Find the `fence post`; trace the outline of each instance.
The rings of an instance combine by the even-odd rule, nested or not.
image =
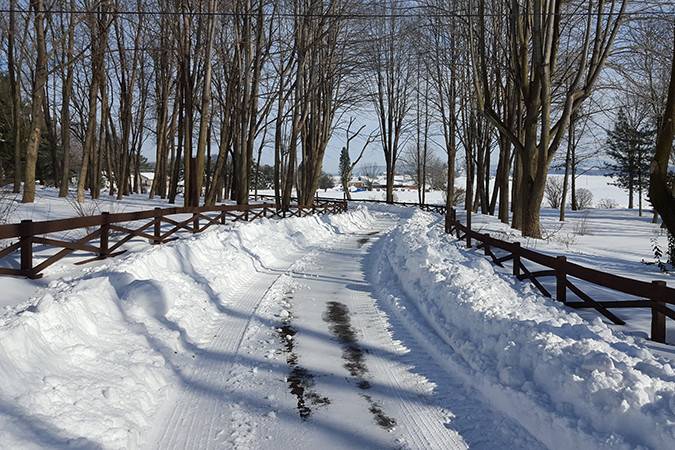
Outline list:
[[[198,233],[199,229],[199,215],[198,208],[194,206],[193,211],[193,233]]]
[[[452,234],[455,225],[454,224],[454,208],[448,208],[450,209],[446,209],[446,221],[447,219],[446,228],[446,233],[451,234]]]
[[[249,209],[248,205],[244,205],[245,209],[244,215],[244,219],[247,223],[249,220]]]
[[[566,257],[564,256],[556,256],[556,266],[555,270],[556,282],[556,298],[558,302],[566,303],[566,271],[565,273]]]
[[[487,256],[489,256],[490,251],[490,247],[487,241],[488,240],[484,241],[483,242],[484,254]],[[485,235],[489,240],[490,235],[491,234],[487,233]]]
[[[160,244],[161,240],[160,241],[161,231],[161,208],[157,206],[154,210],[154,215],[153,234],[154,238],[153,240],[153,244]]]
[[[459,222],[457,218],[457,213],[455,209],[453,207],[453,215],[454,221],[455,233],[458,240],[460,237],[461,232],[460,229]]]
[[[513,259],[513,275],[515,276],[519,276],[520,274],[520,249],[521,245],[520,242],[514,242],[513,245],[514,247],[512,251]]]
[[[466,220],[467,222],[466,228],[467,226],[466,237],[466,248],[471,248],[471,211],[467,210]]]
[[[109,243],[109,235],[110,225],[109,212],[101,212],[100,242],[99,258],[106,258],[108,253]]]
[[[665,307],[665,305],[662,301],[662,288],[666,287],[666,281],[652,281],[652,291],[649,299],[652,301],[651,315],[651,340],[660,343],[665,343],[666,339],[666,332],[665,315],[656,307]]]
[[[33,259],[32,240],[33,236],[32,225],[32,220],[22,220],[19,227],[20,243],[20,268],[22,275],[30,278],[32,277]]]

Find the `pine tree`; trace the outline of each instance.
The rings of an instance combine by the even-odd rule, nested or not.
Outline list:
[[[347,199],[351,200],[351,196],[349,190],[349,182],[351,178],[352,174],[352,166],[348,150],[346,147],[343,147],[340,155],[339,164],[340,177],[343,190],[345,194]]]
[[[634,208],[634,197],[637,193],[639,213],[642,216],[642,192],[648,188],[650,159],[653,151],[653,131],[645,127],[642,127],[630,120],[622,109],[620,109],[613,130],[608,132],[608,146],[607,155],[611,158],[612,162],[606,162],[605,166],[608,171],[607,176],[611,176],[616,180],[612,184],[628,191],[629,201],[629,208]]]

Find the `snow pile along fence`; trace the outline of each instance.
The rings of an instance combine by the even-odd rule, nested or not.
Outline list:
[[[191,369],[196,361],[230,357],[234,367],[237,363],[236,353],[214,353],[211,345],[216,334],[231,339],[232,350],[241,337],[239,332],[228,328],[239,317],[250,317],[257,297],[243,301],[262,273],[282,277],[296,261],[302,266],[305,257],[324,245],[342,239],[341,235],[369,230],[374,219],[365,208],[353,208],[347,214],[319,215],[284,220],[262,219],[247,223],[239,221],[227,227],[212,227],[204,232],[138,251],[130,251],[123,256],[51,281],[37,296],[1,312],[0,318],[0,449],[150,449],[152,425],[161,421],[164,406],[172,402],[176,392],[186,384],[201,394],[222,395],[229,391],[213,390],[212,384],[198,383]],[[272,292],[284,285],[283,280]]]
[[[509,242],[493,238],[487,233],[480,233],[470,229],[470,223],[464,226],[457,218],[455,209],[451,209],[446,221],[446,232],[451,234],[454,230],[458,239],[466,239],[467,248],[472,248],[472,240],[479,241],[477,248],[482,248],[484,252],[496,265],[503,267],[503,262],[512,261],[513,275],[522,280],[530,280],[545,297],[553,296],[537,279],[541,277],[555,277],[556,292],[555,299],[571,309],[590,308],[595,310],[617,325],[625,325],[624,321],[609,310],[616,308],[650,308],[652,317],[650,337],[655,342],[666,343],[666,317],[675,320],[675,312],[665,305],[675,305],[675,289],[668,287],[664,281],[645,282],[589,268],[568,261],[565,256],[554,257],[525,248],[518,242]],[[639,298],[634,300],[596,300],[581,289],[570,278],[581,280],[606,289],[623,293]],[[523,263],[525,259],[545,268],[544,270],[532,271]],[[568,290],[575,294],[578,300],[568,301]],[[494,247],[506,253],[498,257],[493,251]]]
[[[666,317],[675,320],[675,312],[666,305],[675,305],[675,289],[668,287],[664,281],[657,280],[648,282],[620,276],[582,266],[568,261],[564,255],[555,257],[522,247],[519,242],[509,242],[491,237],[489,233],[480,233],[471,229],[471,214],[467,214],[467,225],[462,224],[458,219],[454,207],[448,212],[445,206],[424,204],[393,202],[394,206],[417,207],[425,211],[438,213],[445,216],[445,233],[456,234],[457,239],[465,239],[467,248],[472,248],[474,240],[478,242],[476,248],[483,249],[485,254],[498,266],[503,267],[505,262],[512,261],[512,274],[521,280],[530,280],[545,297],[554,297],[538,279],[542,277],[555,277],[555,299],[570,308],[579,309],[587,308],[595,310],[617,325],[625,325],[624,321],[613,313],[609,309],[636,308],[646,308],[651,310],[651,340],[661,343],[666,343]],[[588,283],[635,297],[630,300],[596,300],[580,288],[572,279],[582,280]],[[525,259],[545,269],[531,271],[524,263]],[[369,203],[387,203],[383,201],[358,199],[353,201]],[[578,300],[568,301],[568,290],[576,296]],[[506,253],[499,256],[494,253],[493,249],[498,249]]]
[[[448,238],[438,220],[427,213],[417,211],[384,239],[375,270],[377,280],[392,310],[404,317],[413,333],[432,346],[441,346],[442,355],[448,355],[443,361],[481,393],[490,404],[516,420],[545,445],[551,448],[579,449],[592,448],[643,448],[670,449],[675,439],[675,380],[672,362],[649,351],[640,340],[617,331],[598,319],[590,322],[563,308],[561,304],[527,289],[521,289],[495,270],[492,265],[472,252],[465,251]]]
[[[126,213],[112,214],[105,212],[99,215],[37,222],[26,220],[13,224],[0,225],[0,240],[17,238],[19,240],[0,250],[0,262],[7,260],[14,262],[16,251],[20,254],[18,267],[0,267],[0,275],[24,276],[30,278],[40,278],[42,271],[75,251],[85,252],[95,256],[77,263],[81,264],[118,255],[125,252],[119,248],[135,237],[145,238],[153,244],[160,244],[176,238],[174,235],[180,231],[195,233],[202,232],[214,224],[224,224],[228,221],[250,221],[260,218],[274,218],[301,217],[313,214],[337,214],[347,211],[347,202],[338,200],[323,200],[319,203],[308,207],[293,204],[287,208],[280,208],[273,204],[231,205],[173,208],[164,208]],[[47,255],[38,265],[34,264],[33,252],[35,243],[47,249],[60,249],[55,253]],[[44,237],[49,234],[66,232],[73,230],[84,230],[84,236],[68,240],[62,238]],[[117,239],[114,243],[111,238]]]

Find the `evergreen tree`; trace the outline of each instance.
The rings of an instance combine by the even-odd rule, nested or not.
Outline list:
[[[331,175],[324,172],[322,172],[318,181],[318,188],[326,190],[335,187],[335,183],[332,176]]]
[[[623,109],[620,109],[613,130],[608,132],[608,146],[607,155],[611,158],[612,162],[606,162],[605,166],[608,171],[607,176],[612,176],[615,180],[612,184],[628,191],[629,201],[629,208],[634,208],[634,197],[637,193],[638,199],[639,214],[642,215],[642,192],[648,188],[649,180],[649,170],[651,155],[653,151],[653,130],[640,126],[628,118]]]
[[[274,168],[267,164],[263,164],[258,167],[257,168],[255,164],[251,164],[251,173],[249,183],[252,188],[259,190],[272,189],[274,181]]]
[[[343,190],[348,200],[351,200],[351,196],[349,190],[349,182],[351,178],[352,174],[352,167],[350,158],[348,150],[346,147],[343,147],[340,155],[339,166],[340,177]]]

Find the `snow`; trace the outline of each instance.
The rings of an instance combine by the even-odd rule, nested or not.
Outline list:
[[[488,261],[462,248],[443,232],[441,222],[430,214],[418,211],[386,238],[378,268],[380,286],[400,285],[404,297],[389,294],[389,300],[395,308],[408,310],[409,319],[421,328],[430,326],[441,339],[450,364],[490,400],[494,407],[518,421],[533,435],[549,448],[632,448],[639,446],[670,449],[675,438],[675,372],[671,362],[648,351],[643,341],[613,330],[600,320],[588,321],[507,277],[496,273]]]
[[[347,214],[227,224],[159,246],[133,241],[127,254],[82,267],[66,260],[52,267],[40,281],[0,276],[0,380],[0,448],[72,447],[77,448],[441,448],[671,448],[675,437],[675,355],[672,348],[647,341],[648,310],[619,310],[619,315],[630,323],[626,327],[610,326],[593,311],[574,311],[540,295],[530,286],[493,267],[480,253],[444,234],[440,217],[410,208],[381,205],[351,206]],[[642,279],[670,279],[654,266],[641,263],[651,258],[651,240],[664,244],[661,230],[635,211],[594,209],[571,214],[559,230],[555,210],[544,209],[542,222],[549,239],[526,240],[491,216],[473,215],[474,228],[552,254],[567,254],[571,261]],[[51,189],[43,189],[36,205],[19,205],[14,217],[41,220],[72,216],[74,210]],[[140,195],[117,202],[106,199],[105,208],[114,213],[165,205]],[[300,384],[312,413],[305,419],[299,413],[299,395],[290,388],[296,367],[314,375]],[[348,321],[332,324],[329,314],[331,306],[343,308]],[[345,356],[362,355],[350,362]]]
[[[568,261],[595,269],[604,270],[613,274],[649,282],[656,280],[665,281],[669,286],[673,286],[672,270],[663,273],[655,263],[654,245],[658,245],[665,254],[667,247],[667,233],[660,225],[651,223],[651,216],[639,217],[637,210],[619,209],[591,209],[573,212],[568,210],[565,222],[558,222],[558,211],[543,207],[541,220],[544,239],[523,238],[519,232],[500,222],[493,216],[478,214],[472,215],[472,228],[482,233],[489,233],[492,237],[511,242],[519,241],[523,246],[553,256],[566,256]],[[612,309],[613,313],[628,323],[619,329],[647,339],[651,322],[651,311],[645,308]],[[637,298],[599,287],[578,279],[572,279],[575,285],[596,300],[625,300]],[[675,321],[666,320],[667,342],[675,345]],[[538,279],[551,292],[555,292],[555,277],[546,277]],[[593,309],[576,311],[591,321],[599,315]],[[655,343],[648,343],[652,348],[665,354],[669,352],[668,348]],[[530,270],[539,270],[544,268],[533,263],[524,261]],[[465,212],[458,210],[458,219],[466,224]],[[568,300],[575,301],[579,299],[576,295],[568,291]]]
[[[59,198],[57,189],[50,187],[37,186],[36,193],[36,201],[32,203],[20,203],[21,198],[18,194],[14,198],[10,193],[1,200],[12,202],[13,206],[8,209],[9,216],[5,218],[0,217],[9,223],[16,223],[25,220],[41,221],[77,217],[83,215],[96,215],[102,212],[119,213],[147,210],[156,207],[170,207],[167,200],[156,198],[150,200],[146,194],[133,194],[125,197],[121,201],[103,191],[100,199],[96,200],[87,197],[82,205],[78,205],[74,199],[74,192],[71,191],[68,198]],[[38,280],[28,280],[21,278],[0,277],[0,286],[3,293],[0,297],[0,307],[11,307],[26,300],[37,293],[39,289],[44,289],[50,282],[80,273],[77,267],[73,265],[71,259],[66,256],[65,263],[50,267],[45,273],[45,278]],[[41,262],[47,254],[51,256],[55,252],[44,251],[36,246],[33,251],[36,263]],[[79,231],[69,231],[61,233],[51,234],[50,237],[57,239],[73,239]],[[124,248],[140,251],[150,246],[146,243],[134,240]],[[182,206],[182,198],[178,197],[175,201],[177,205]],[[9,242],[0,240],[0,249]],[[18,253],[14,253],[13,257],[18,258]],[[14,261],[15,267],[19,261]],[[7,260],[2,262],[7,265]]]
[[[627,209],[627,193],[615,186],[611,185],[612,179],[601,175],[583,175],[577,178],[577,187],[585,187],[593,192],[595,201],[605,198],[615,200],[620,207],[612,209],[592,208],[579,211],[566,210],[566,220],[560,223],[558,210],[544,206],[541,211],[541,223],[543,239],[526,238],[507,224],[502,224],[494,215],[472,214],[472,229],[482,233],[489,233],[493,237],[510,242],[519,241],[525,247],[555,256],[566,256],[568,260],[588,267],[605,270],[614,274],[649,282],[657,280],[673,285],[672,272],[663,273],[656,263],[654,248],[656,245],[665,254],[667,250],[667,232],[658,224],[651,223],[651,212],[646,209],[640,217],[637,209]],[[616,314],[628,323],[624,331],[646,338],[650,329],[651,313],[647,308],[612,310]],[[574,280],[575,284],[594,299],[603,300],[635,299],[579,280]],[[351,193],[356,198],[384,200],[384,192],[366,191]],[[396,200],[406,202],[417,202],[417,191],[396,191]],[[668,343],[675,344],[675,321],[666,320]],[[443,203],[441,191],[427,192],[427,203]],[[549,277],[539,279],[550,292],[555,292],[554,279]],[[578,310],[579,314],[591,320],[598,316],[594,310]],[[328,191],[320,194],[327,197],[342,197],[342,191]],[[457,206],[458,218],[463,223],[467,222],[462,206]],[[653,348],[664,353],[668,352],[661,345],[650,343]],[[526,262],[530,270],[540,270],[539,266]],[[399,211],[379,205],[375,208],[390,211]],[[466,179],[458,178],[456,186],[463,185]],[[578,299],[574,294],[568,293],[570,301]],[[556,178],[562,175],[549,175]]]
[[[180,369],[191,364],[197,348],[211,339],[225,308],[228,291],[256,275],[259,264],[272,265],[280,255],[298,254],[311,245],[328,240],[340,233],[358,227],[365,219],[364,211],[354,211],[349,214],[278,221],[261,220],[255,223],[211,230],[161,246],[153,247],[86,269],[74,276],[53,281],[34,298],[5,310],[0,318],[0,420],[0,442],[8,448],[36,448],[67,445],[77,447],[140,448],[142,434],[180,380]]]
[[[601,199],[610,199],[616,202],[619,208],[627,208],[628,204],[628,196],[627,192],[612,184],[614,179],[601,175],[596,175],[586,174],[577,177],[576,184],[577,189],[582,188],[589,189],[593,194],[593,204],[597,204]],[[394,192],[396,201],[403,202],[418,202],[418,195],[417,190],[406,188],[396,188]],[[385,200],[385,190],[383,188],[370,191],[351,192],[352,199],[362,199]],[[426,203],[431,204],[444,204],[443,192],[439,191],[430,191],[426,193]],[[322,197],[337,198],[343,198],[343,193],[341,187],[337,187],[323,191],[319,193]],[[464,188],[466,184],[466,177],[456,177],[455,186]],[[644,194],[643,208],[649,209],[649,205],[646,192]],[[549,174],[549,178],[562,178],[562,175],[556,174]],[[493,176],[491,179],[491,190],[495,180]],[[271,191],[261,191],[261,193],[274,193]],[[637,209],[637,195],[636,193],[635,206]]]
[[[88,215],[100,214],[101,212],[118,213],[128,212],[151,209],[157,207],[183,206],[183,199],[179,196],[176,200],[176,205],[170,205],[166,199],[155,198],[150,200],[147,194],[131,194],[118,201],[115,196],[111,196],[103,190],[99,199],[93,201],[88,195],[82,206],[76,205],[74,200],[75,192],[71,190],[68,199],[58,197],[58,190],[52,187],[36,186],[36,199],[34,203],[20,203],[20,195],[13,199],[15,205],[10,216],[7,221],[12,223],[24,220],[43,221],[80,216],[82,211]]]

